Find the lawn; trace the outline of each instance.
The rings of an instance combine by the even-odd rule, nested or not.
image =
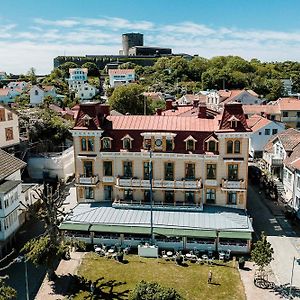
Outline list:
[[[99,256],[93,253],[88,253],[85,256],[78,270],[78,275],[83,276],[89,280],[97,281],[96,286],[100,288],[103,293],[101,299],[128,299],[128,292],[134,288],[137,282],[142,280],[159,282],[161,285],[175,288],[186,300],[216,299],[237,300],[246,299],[243,286],[237,269],[233,267],[233,262],[223,263],[210,266],[194,264],[189,262],[186,266],[176,266],[173,261],[165,261],[161,259],[140,258],[135,255],[128,255],[125,258],[129,263],[123,264],[111,259],[107,259]],[[77,300],[82,299],[87,299],[88,292],[81,291],[72,298]],[[208,272],[211,268],[213,275],[212,285],[207,283]]]

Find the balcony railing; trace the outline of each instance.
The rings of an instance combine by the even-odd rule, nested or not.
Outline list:
[[[180,189],[201,189],[202,187],[202,181],[201,179],[189,180],[173,180],[175,181],[167,180],[158,180],[154,179],[153,181],[152,179],[152,187],[155,189],[165,188]],[[116,185],[120,187],[136,188],[140,188],[149,189],[150,187],[150,181],[148,180],[136,179],[127,179],[117,178],[116,181]]]
[[[246,185],[244,180],[243,179],[236,181],[231,181],[226,179],[222,179],[222,183],[221,184],[222,188],[227,189],[245,189]]]
[[[185,202],[177,201],[172,202],[155,201],[154,199],[152,204],[154,208],[164,209],[171,210],[203,210],[203,205],[201,201],[196,203],[197,202]],[[112,205],[113,207],[122,208],[133,208],[137,207],[139,208],[150,209],[150,204],[149,200],[148,202],[141,200],[135,200],[119,199],[115,199]]]
[[[79,184],[93,185],[97,184],[99,180],[99,176],[98,175],[94,175],[88,176],[85,174],[81,174],[78,176],[76,176],[76,183]]]
[[[272,165],[275,166],[282,166],[283,164],[283,159],[279,157],[272,157]]]

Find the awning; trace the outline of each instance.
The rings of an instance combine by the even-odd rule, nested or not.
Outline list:
[[[215,238],[216,236],[216,231],[212,230],[197,230],[183,229],[177,228],[173,229],[167,228],[154,228],[154,233],[166,236],[177,236],[196,237],[211,238]]]
[[[90,231],[95,232],[103,232],[118,233],[137,234],[150,234],[151,232],[150,228],[149,227],[129,226],[121,226],[107,225],[95,224],[97,225],[92,225]]]
[[[233,231],[220,231],[219,233],[219,237],[222,238],[236,239],[240,239],[251,240],[252,238],[252,234],[251,232]]]
[[[76,223],[62,223],[59,227],[60,230],[64,230],[77,231],[84,231],[88,232],[91,225],[92,224]]]

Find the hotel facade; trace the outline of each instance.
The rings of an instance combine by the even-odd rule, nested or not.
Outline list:
[[[78,205],[62,224],[60,228],[71,234],[80,231],[89,233],[85,240],[92,243],[110,243],[136,245],[149,237],[151,197],[153,210],[153,225],[156,244],[160,247],[165,248],[210,250],[229,249],[238,252],[248,252],[250,248],[252,226],[246,211],[248,176],[248,144],[250,131],[240,103],[230,103],[225,105],[223,114],[214,118],[206,115],[206,105],[199,105],[197,114],[183,117],[166,115],[142,116],[133,115],[111,116],[107,105],[95,103],[81,104],[75,126],[72,131],[74,141],[75,163],[75,175]]]

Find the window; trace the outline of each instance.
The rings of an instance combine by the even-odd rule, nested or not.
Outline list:
[[[103,176],[112,176],[112,161],[104,161],[103,164]]]
[[[195,144],[194,140],[190,139],[186,141],[186,150],[189,151],[194,151],[195,148]]]
[[[131,140],[128,138],[124,138],[123,141],[123,148],[128,150],[131,149]]]
[[[275,119],[275,115],[271,115],[270,119],[274,121]]]
[[[7,141],[13,140],[13,128],[11,127],[7,128],[5,128],[5,132],[6,140]]]
[[[240,153],[240,142],[241,141],[238,140],[234,141],[234,153]]]
[[[270,129],[265,129],[265,135],[270,135]]]
[[[166,151],[172,151],[173,149],[173,140],[171,139],[166,139]]]
[[[133,176],[132,165],[132,161],[124,161],[123,164],[123,174],[124,178],[132,178]]]
[[[0,121],[5,121],[6,120],[5,117],[5,109],[4,108],[0,108]]]
[[[149,180],[150,178],[150,162],[144,162],[143,165],[143,174],[144,180]]]
[[[214,204],[216,199],[216,190],[212,188],[208,188],[207,190],[206,188],[206,203],[210,204]]]
[[[278,133],[278,129],[272,129],[272,135],[274,135]]]
[[[185,179],[190,180],[194,180],[195,178],[195,164],[193,163],[187,163],[185,166]]]
[[[35,90],[35,94],[36,96],[40,94],[39,93],[38,90]]]
[[[174,203],[174,191],[165,191],[165,202],[168,203]]]
[[[149,150],[151,147],[151,138],[145,138],[144,141],[144,149],[145,149]]]
[[[94,199],[94,191],[93,187],[85,187],[85,198],[88,199]]]
[[[192,204],[196,203],[195,202],[195,193],[190,191],[186,192],[185,193],[185,203]]]
[[[144,193],[144,202],[149,203],[150,203],[151,199],[150,198],[150,190],[145,190]]]
[[[94,137],[82,137],[81,140],[81,151],[94,151]]]
[[[8,120],[13,120],[13,116],[12,112],[8,112],[7,115]]]
[[[174,164],[172,163],[165,163],[165,180],[169,180],[173,181],[174,179]]]
[[[84,177],[92,177],[93,175],[93,161],[83,161],[83,167]]]
[[[296,196],[295,201],[295,208],[297,211],[300,207],[300,198]]]
[[[216,179],[216,164],[207,164],[207,179]]]
[[[229,164],[228,167],[228,180],[231,181],[237,181],[238,179],[238,164]]]
[[[227,141],[227,153],[233,153],[233,141],[229,140],[231,141]]]
[[[261,133],[263,132],[259,132],[259,135],[263,134]]]
[[[208,151],[211,152],[215,152],[216,150],[216,142],[214,141],[209,141],[208,144]]]
[[[111,149],[111,139],[109,138],[103,138],[102,143],[102,147],[104,150]]]
[[[235,192],[228,192],[227,195],[227,204],[234,205],[238,204],[237,203],[237,193]]]
[[[297,122],[296,127],[296,128],[300,128],[300,122]]]
[[[125,189],[124,192],[124,200],[131,201],[133,200],[133,191],[130,189]]]
[[[298,175],[297,178],[297,188],[300,189],[300,177]]]
[[[288,112],[287,111],[283,111],[283,117],[288,117]]]
[[[112,199],[112,186],[108,185],[105,185],[104,188],[104,200],[108,200],[111,201]]]

